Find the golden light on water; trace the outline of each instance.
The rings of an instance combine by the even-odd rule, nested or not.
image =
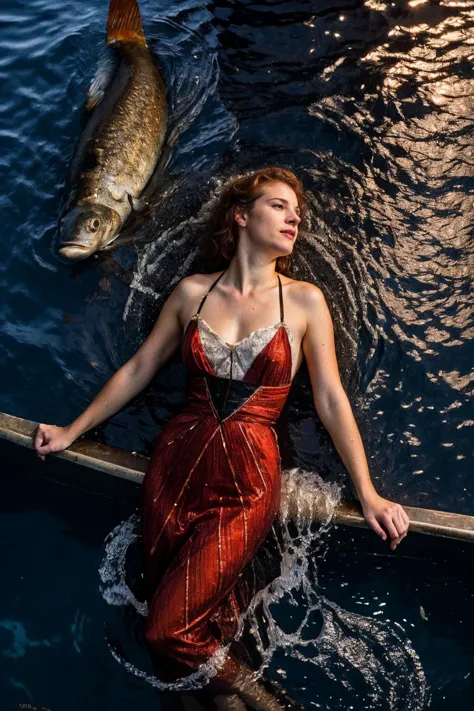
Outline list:
[[[381,12],[387,10],[388,6],[388,4],[381,2],[376,1],[378,0],[365,0],[367,1],[363,4],[367,7],[372,10]]]
[[[399,342],[405,344],[407,354],[417,362],[435,359],[445,347],[455,350],[474,337],[474,308],[470,286],[474,277],[474,194],[465,184],[474,178],[474,143],[472,139],[472,124],[474,112],[474,82],[471,71],[461,69],[472,65],[472,48],[474,44],[474,4],[455,3],[457,11],[448,10],[454,3],[440,3],[431,9],[426,0],[409,0],[402,16],[396,14],[396,24],[391,25],[388,4],[367,0],[365,6],[387,18],[387,33],[360,60],[377,81],[372,103],[379,102],[376,114],[371,113],[371,97],[366,94],[350,117],[341,108],[340,125],[368,144],[373,158],[355,178],[360,221],[367,219],[375,228],[376,238],[365,255],[365,266],[373,270],[381,314],[388,310],[394,322],[391,327]],[[443,383],[465,394],[474,394],[474,370],[466,365],[457,368],[454,362],[452,368],[425,365],[430,383]],[[324,113],[324,101],[309,109]],[[376,246],[380,256],[373,257]]]

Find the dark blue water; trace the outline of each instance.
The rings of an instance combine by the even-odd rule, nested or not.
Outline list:
[[[114,644],[122,652],[134,643],[133,663],[150,672],[143,646],[143,618],[137,620],[128,609],[107,606],[101,596],[97,569],[103,562],[106,536],[120,522],[136,512],[139,486],[53,459],[46,471],[30,452],[2,442],[0,446],[2,461],[2,502],[0,508],[0,554],[5,575],[0,594],[0,691],[3,709],[17,709],[28,703],[51,711],[89,709],[167,709],[178,711],[177,694],[165,695],[123,669],[112,657],[108,644]],[[438,539],[435,557],[429,540],[415,534],[407,541],[404,555],[388,553],[384,544],[373,541],[370,533],[341,528],[329,530],[309,553],[310,571],[317,568],[319,605],[298,644],[300,660],[277,649],[270,670],[305,707],[342,711],[350,709],[431,709],[435,711],[467,711],[472,708],[473,678],[472,558],[468,545]],[[301,589],[281,601],[274,613],[284,633],[297,629],[306,610]],[[411,655],[422,664],[422,670],[411,667],[409,678],[397,673]],[[311,644],[307,633],[320,628],[324,616],[326,628],[316,645]],[[130,556],[127,566],[129,581],[138,569]],[[309,654],[319,661],[313,666],[302,662]],[[421,703],[423,693],[431,702],[428,707]],[[359,671],[352,664],[358,660]]]
[[[166,176],[164,193],[145,217],[133,221],[128,230],[138,243],[71,267],[58,262],[55,253],[58,217],[67,169],[80,130],[83,99],[103,46],[107,2],[5,1],[0,12],[0,140],[2,238],[0,242],[0,411],[48,423],[67,424],[83,410],[105,382],[145,339],[165,297],[180,278],[198,268],[197,243],[217,188],[228,175],[271,163],[296,170],[309,193],[310,220],[298,246],[296,277],[317,283],[325,293],[334,321],[341,374],[363,436],[374,481],[380,493],[403,503],[474,514],[472,478],[473,444],[473,180],[473,74],[474,2],[374,2],[225,2],[141,2],[146,34],[168,82],[171,111],[181,129]],[[382,577],[368,584],[362,606],[385,591],[407,598],[393,618],[406,627],[433,691],[433,708],[460,708],[468,702],[473,647],[463,633],[468,617],[457,569],[434,568],[424,552],[421,565],[389,562]],[[151,387],[91,436],[131,450],[147,452],[159,429],[181,406],[185,374],[177,357],[159,373]],[[279,430],[285,467],[297,466],[346,485],[348,477],[314,411],[305,367],[296,378]],[[25,649],[56,650],[56,636],[75,646],[73,631],[84,625],[74,592],[59,632],[49,619],[45,629],[32,622],[33,632],[14,627]],[[88,706],[112,693],[101,678],[138,689],[100,645],[96,615],[89,625],[92,653],[103,654],[104,671],[89,670],[94,693],[83,692]],[[33,674],[20,672],[7,685],[15,708],[25,685],[37,705],[73,708],[62,683],[53,700]],[[36,566],[34,596],[18,598],[19,612],[1,616],[26,623],[25,611],[32,606],[39,618],[45,598],[69,589],[72,572],[47,589],[37,584],[45,566]],[[48,519],[36,489],[32,498],[34,531],[46,529],[48,551],[61,550],[59,527]],[[96,547],[86,555],[81,545],[57,555],[92,580],[98,560]],[[342,554],[329,579],[337,587],[345,568],[352,587],[359,566]],[[320,708],[349,707],[339,685],[332,698],[326,686],[321,693]],[[121,520],[114,507],[94,535],[94,544]],[[7,516],[5,529],[17,538],[24,524]],[[351,601],[332,591],[330,597],[348,611]],[[432,579],[430,603],[421,594],[424,579]],[[95,609],[94,592],[82,609]],[[18,556],[33,555],[24,541]],[[418,610],[431,607],[427,623]],[[12,632],[2,633],[10,650]],[[13,577],[15,598],[21,584]],[[368,577],[375,561],[368,556]]]
[[[62,474],[58,476],[59,467],[52,466],[48,480],[32,475],[35,465],[28,467],[28,455],[33,458],[32,452],[16,452],[2,443],[2,500],[0,520],[1,554],[3,581],[0,597],[0,655],[1,661],[0,694],[2,709],[15,711],[23,703],[39,709],[43,706],[51,711],[113,708],[124,710],[139,708],[160,708],[156,692],[129,675],[113,660],[106,642],[106,608],[99,591],[97,569],[100,563],[103,539],[120,518],[128,516],[133,509],[131,504],[107,497],[105,486],[94,495],[79,488],[74,480],[74,470],[61,463]],[[55,477],[64,479],[62,484],[54,482]]]

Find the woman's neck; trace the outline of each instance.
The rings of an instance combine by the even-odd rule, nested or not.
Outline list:
[[[276,282],[275,269],[275,261],[268,262],[256,263],[244,258],[239,258],[239,255],[235,255],[231,261],[222,278],[221,282],[236,289],[243,295],[250,294],[254,292],[275,286]]]

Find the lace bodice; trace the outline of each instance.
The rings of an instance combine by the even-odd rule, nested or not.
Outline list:
[[[232,378],[236,380],[243,380],[247,372],[257,356],[273,338],[280,327],[284,327],[287,331],[291,347],[292,357],[292,364],[294,360],[293,339],[291,331],[286,324],[280,322],[275,325],[258,329],[242,340],[231,346],[225,343],[200,315],[195,315],[201,341],[207,357],[218,377],[229,378],[231,363],[230,354],[233,349],[232,370]]]
[[[280,310],[280,321],[273,325],[255,330],[246,337],[234,344],[227,344],[201,316],[200,312],[209,294],[224,274],[224,270],[204,295],[196,313],[190,320],[183,340],[193,351],[197,360],[193,365],[212,373],[215,377],[230,380],[259,380],[263,377],[273,377],[291,381],[292,368],[295,358],[293,334],[284,320],[283,290],[280,277],[277,273]],[[200,342],[196,345],[186,339],[186,334],[197,333]],[[273,357],[266,352],[272,348]],[[282,342],[279,334],[285,334]],[[267,374],[263,375],[262,366]]]

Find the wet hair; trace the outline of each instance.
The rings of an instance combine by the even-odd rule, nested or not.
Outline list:
[[[290,171],[277,167],[267,167],[252,172],[246,175],[232,178],[223,187],[209,221],[203,241],[201,250],[202,256],[207,266],[211,268],[224,268],[230,261],[236,253],[238,238],[238,226],[235,220],[235,216],[238,209],[248,206],[263,194],[262,187],[271,183],[278,182],[284,183],[294,190],[302,217],[305,201],[304,189],[299,179]],[[276,258],[276,271],[288,276],[292,275],[292,254]]]

